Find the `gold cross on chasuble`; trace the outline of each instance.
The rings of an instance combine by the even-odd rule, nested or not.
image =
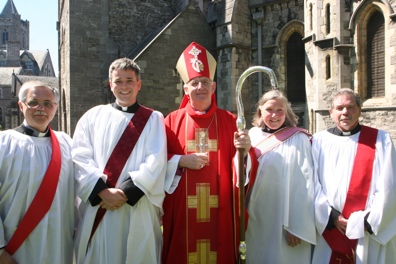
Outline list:
[[[197,183],[196,186],[196,195],[189,195],[188,198],[188,208],[191,209],[197,209],[196,215],[197,217],[197,222],[210,222],[210,209],[213,208],[218,208],[218,196],[216,195],[210,195],[210,184],[208,183]]]
[[[192,140],[187,140],[187,152],[195,152],[200,153],[202,152],[198,150],[202,145],[202,143],[198,143],[196,139]],[[205,148],[207,148],[207,151],[217,151],[217,139],[208,139],[207,142],[207,144],[205,144]]]
[[[201,239],[203,240],[197,240],[197,245],[196,243],[197,251],[198,252],[189,253],[188,262],[190,264],[198,264],[196,263],[203,264],[216,264],[217,262],[217,253],[212,251],[210,251],[210,240],[206,239]]]

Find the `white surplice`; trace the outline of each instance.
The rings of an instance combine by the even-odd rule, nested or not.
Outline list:
[[[259,158],[259,165],[255,183],[249,196],[248,211],[249,215],[248,226],[246,234],[247,254],[247,263],[253,264],[260,263],[310,263],[311,255],[311,244],[315,244],[316,238],[314,223],[314,201],[313,168],[311,156],[311,148],[309,139],[304,133],[298,133]],[[264,132],[259,128],[253,127],[249,132],[253,147],[271,134]],[[298,237],[302,240],[300,245],[292,247],[287,244],[286,231]]]
[[[106,181],[107,177],[103,172],[109,157],[130,120],[134,114],[117,110],[110,105],[102,105],[93,108],[83,115],[77,124],[73,139],[73,159],[76,164],[76,176],[78,183],[78,194],[82,201],[80,207],[83,220],[78,229],[76,244],[77,263],[93,263],[98,264],[115,263],[119,264],[126,263],[159,263],[162,244],[162,235],[160,227],[160,218],[162,211],[162,204],[164,197],[164,183],[167,159],[165,130],[163,116],[160,112],[154,111],[151,115],[122,171],[115,188],[130,177],[134,183],[145,195],[133,207],[127,204],[114,211],[107,211],[97,229],[87,250],[88,239],[90,235],[94,219],[99,206],[92,207],[88,199],[99,178]]]
[[[36,194],[51,160],[52,146],[50,137],[32,137],[13,130],[7,130],[0,133],[0,247],[5,246],[13,234]],[[31,263],[50,264],[57,263],[71,264],[73,260],[73,236],[75,221],[75,203],[74,170],[71,155],[71,138],[63,132],[55,132],[59,141],[62,157],[61,172],[55,196],[49,211],[39,223],[12,257],[18,263]]]
[[[395,149],[391,139],[387,132],[379,130],[377,138],[374,164],[371,183],[366,206],[364,210],[352,213],[348,221],[346,235],[352,239],[358,239],[358,244],[356,250],[356,263],[385,264],[396,263],[396,158]],[[314,134],[312,148],[316,181],[317,179],[315,206],[316,226],[318,231],[321,235],[326,227],[332,207],[342,213],[349,185],[360,133],[349,136],[338,136],[325,131]],[[313,263],[328,263],[331,255],[331,249],[320,234],[314,253]],[[370,234],[364,231],[364,218],[369,211],[368,221],[374,234]]]

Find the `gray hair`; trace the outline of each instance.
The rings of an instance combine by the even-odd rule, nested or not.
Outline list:
[[[112,63],[109,68],[109,80],[111,81],[112,76],[112,72],[117,69],[118,70],[133,70],[135,73],[138,80],[140,79],[140,67],[132,60],[128,58],[119,58],[112,62]]]
[[[345,95],[350,95],[354,97],[355,99],[356,104],[360,109],[362,106],[362,102],[358,94],[353,91],[352,89],[348,88],[341,88],[340,90],[336,91],[332,94],[331,101],[331,108],[334,108],[334,100],[340,96]]]
[[[22,86],[21,86],[18,94],[19,102],[25,102],[27,98],[27,94],[29,89],[31,88],[38,87],[44,87],[52,91],[54,95],[56,103],[58,103],[60,99],[60,94],[57,88],[53,87],[52,87],[48,84],[41,81],[35,80],[31,80],[33,81],[28,81],[22,84]]]
[[[287,98],[286,97],[281,91],[277,90],[270,90],[263,95],[259,101],[254,115],[252,125],[256,126],[257,127],[263,127],[265,126],[264,122],[261,117],[262,117],[261,111],[260,107],[266,103],[267,101],[275,99],[281,99],[284,103],[286,112],[286,116],[284,125],[289,126],[296,126],[298,122],[298,118],[294,113],[291,107]]]

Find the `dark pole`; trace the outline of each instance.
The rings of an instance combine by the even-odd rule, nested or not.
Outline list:
[[[245,192],[244,157],[244,148],[238,148],[238,164],[239,182],[238,180],[239,188],[239,209],[240,231],[239,258],[239,263],[244,264],[245,263],[247,250],[245,239]],[[253,73],[258,72],[264,72],[268,74],[270,78],[272,89],[277,89],[277,80],[275,74],[272,69],[262,66],[253,66],[244,71],[238,80],[236,87],[236,102],[238,114],[236,124],[239,132],[245,129],[246,124],[244,116],[244,110],[241,95],[241,91],[243,83],[248,76]]]

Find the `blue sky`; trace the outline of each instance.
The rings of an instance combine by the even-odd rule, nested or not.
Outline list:
[[[58,0],[13,0],[17,10],[20,15],[22,20],[28,20],[30,24],[30,50],[44,50],[49,49],[56,76],[58,76],[58,33],[56,29],[56,23],[58,20]],[[8,0],[0,0],[0,12],[2,11],[7,1]]]

